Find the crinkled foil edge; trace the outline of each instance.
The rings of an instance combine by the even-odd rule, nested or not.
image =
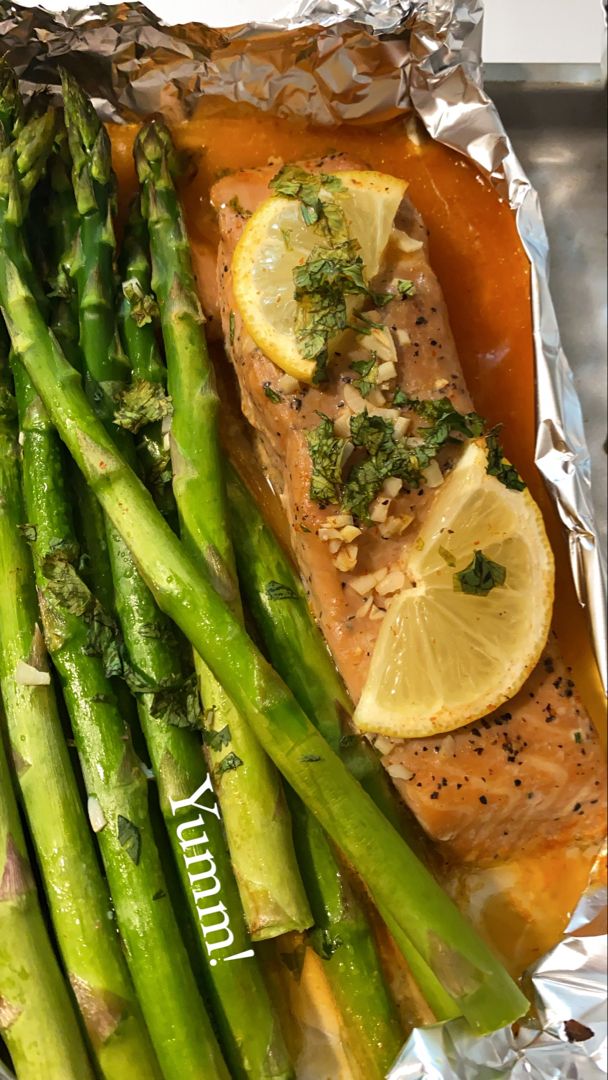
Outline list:
[[[432,137],[462,153],[484,170],[513,210],[531,270],[538,423],[535,459],[551,493],[568,536],[571,566],[578,598],[588,612],[600,674],[606,687],[605,573],[592,508],[590,459],[585,440],[581,407],[563,349],[548,285],[548,243],[538,198],[515,154],[495,108],[483,89],[480,55],[483,0],[299,0],[275,22],[215,30],[196,23],[173,27],[138,3],[57,13],[0,2],[0,49],[20,73],[25,91],[57,87],[57,65],[63,63],[82,81],[104,119],[121,122],[160,111],[172,123],[189,117],[203,93],[323,124],[384,122],[413,108]],[[473,1038],[461,1021],[414,1031],[388,1076],[390,1080],[475,1080],[479,1077],[590,1080],[606,1076],[606,940],[598,921],[606,906],[606,889],[590,887],[581,899],[562,941],[528,973],[535,1000],[535,1018],[515,1032],[508,1028],[482,1038]]]

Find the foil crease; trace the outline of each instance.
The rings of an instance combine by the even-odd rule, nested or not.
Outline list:
[[[486,173],[513,210],[531,270],[538,422],[535,459],[554,499],[568,537],[572,571],[579,601],[588,611],[601,676],[606,686],[606,631],[604,572],[593,515],[589,457],[584,435],[581,408],[563,349],[548,285],[548,243],[538,199],[515,154],[495,108],[484,91],[480,59],[483,0],[302,0],[282,9],[282,17],[271,24],[256,23],[219,30],[195,23],[174,26],[138,3],[53,13],[40,8],[26,8],[0,0],[0,50],[20,74],[23,89],[30,93],[43,86],[57,93],[57,67],[62,63],[82,82],[105,121],[126,122],[160,112],[171,124],[188,118],[203,95],[238,102],[322,125],[382,122],[415,110],[432,137],[465,155]],[[482,1038],[473,1038],[462,1021],[413,1031],[387,1080],[476,1080],[480,1077],[591,1080],[606,1076],[606,956],[600,916],[606,905],[606,891],[590,887],[581,899],[562,941],[527,974],[535,1005],[533,1016],[515,1031],[507,1028]]]

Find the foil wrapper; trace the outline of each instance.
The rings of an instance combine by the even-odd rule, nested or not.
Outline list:
[[[484,90],[480,60],[483,0],[302,0],[281,9],[281,18],[270,24],[257,23],[217,30],[198,23],[171,25],[170,4],[157,0],[165,19],[137,3],[52,13],[41,8],[26,8],[0,0],[0,50],[20,74],[23,89],[30,94],[40,87],[58,90],[57,66],[64,65],[81,81],[105,121],[126,122],[159,112],[171,123],[188,118],[204,94],[324,125],[382,122],[414,110],[432,137],[465,155],[484,171],[515,213],[518,230],[531,266],[538,423],[535,459],[554,499],[568,537],[572,571],[579,601],[588,611],[600,674],[606,687],[605,574],[593,516],[589,456],[585,441],[581,408],[563,349],[548,285],[548,244],[538,197],[515,154],[495,108]],[[389,1080],[477,1080],[481,1077],[592,1080],[606,1075],[606,941],[600,921],[606,906],[606,890],[591,887],[582,897],[562,941],[527,974],[535,1002],[534,1021],[474,1039],[461,1020],[414,1031],[390,1073]]]

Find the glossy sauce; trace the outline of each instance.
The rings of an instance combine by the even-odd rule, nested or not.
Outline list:
[[[208,193],[221,171],[266,164],[270,157],[287,161],[319,156],[331,150],[344,151],[371,167],[407,179],[412,200],[422,214],[430,233],[431,262],[443,289],[464,374],[477,410],[492,424],[503,423],[502,439],[507,455],[521,472],[542,509],[557,561],[555,625],[565,659],[570,664],[587,709],[605,738],[604,702],[584,612],[576,602],[564,530],[533,462],[535,437],[535,389],[529,266],[509,207],[472,165],[454,152],[428,140],[419,148],[407,138],[402,120],[374,129],[356,126],[316,129],[228,103],[219,113],[216,100],[203,112],[173,130],[177,148],[188,156],[181,188],[191,240],[200,257],[212,258],[218,231]],[[530,863],[529,857],[492,871],[452,872],[450,886],[483,933],[494,942],[516,973],[557,940],[586,881],[594,853],[552,851]],[[136,188],[131,152],[135,126],[110,128],[122,209]],[[259,476],[251,478],[273,525],[284,538],[285,519]],[[227,403],[236,445],[240,441],[233,400]],[[236,453],[251,477],[251,452]],[[221,388],[230,384],[230,377],[219,372]]]

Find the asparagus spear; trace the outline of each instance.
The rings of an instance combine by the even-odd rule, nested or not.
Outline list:
[[[226,535],[226,522],[217,445],[217,399],[200,319],[193,320],[196,304],[189,252],[181,212],[169,172],[170,135],[157,125],[141,132],[138,152],[151,228],[154,277],[159,283],[160,314],[165,328],[173,404],[172,438],[178,449],[174,456],[180,466],[175,485],[181,520],[195,552],[204,552],[213,543],[219,558],[232,559]],[[367,1076],[382,1077],[399,1050],[401,1038],[398,1021],[382,978],[381,968],[373,945],[371,928],[321,828],[292,791],[287,795],[295,826],[295,843],[317,929],[313,936],[343,1017],[350,1049]],[[181,294],[177,304],[183,315],[186,305],[190,315],[190,337],[183,341],[175,330],[176,294]],[[210,520],[208,504],[200,499],[201,489],[215,492],[215,520]],[[174,262],[160,256],[167,248],[180,254]],[[232,574],[232,562],[225,574]]]
[[[287,792],[295,827],[295,843],[308,894],[312,904],[317,928],[313,936],[315,946],[326,963],[327,972],[344,1019],[348,1044],[354,1059],[367,1077],[382,1077],[396,1055],[401,1042],[401,1034],[394,1010],[383,982],[381,970],[372,942],[371,930],[366,917],[345,878],[323,831],[292,792]],[[143,386],[143,402],[151,399],[142,381],[134,383],[133,405],[139,388]],[[189,403],[179,399],[174,402],[176,421],[178,409],[189,408]],[[155,369],[157,380],[166,377],[166,370],[161,362]],[[187,451],[200,435],[194,431],[187,448],[182,441],[182,453]],[[140,354],[151,355],[141,342],[141,349],[133,349],[136,362]],[[134,295],[142,296],[143,279],[139,283]],[[186,359],[191,363],[196,363],[196,354],[190,353]],[[132,327],[129,341],[135,346],[135,334]],[[144,259],[140,251],[138,261],[143,269]],[[128,237],[130,250],[134,245],[134,237]],[[136,419],[138,411],[135,406],[130,415]],[[187,426],[182,417],[182,431]]]
[[[102,1075],[110,1080],[129,1080],[157,1075],[154,1056],[117,936],[108,915],[111,905],[101,874],[69,759],[52,686],[23,683],[14,679],[17,668],[26,662],[36,668],[45,666],[45,647],[37,623],[38,615],[30,553],[19,530],[25,521],[19,488],[16,435],[4,420],[0,456],[3,467],[0,530],[4,588],[0,594],[0,647],[3,659],[0,680],[5,707],[7,730],[17,767],[20,790],[41,870],[52,918],[62,958],[85,1023],[90,1043]]]
[[[34,382],[64,442],[131,551],[158,604],[181,628],[249,723],[269,755],[367,885],[376,904],[400,945],[411,942],[451,995],[476,1033],[493,1030],[520,1017],[529,1003],[493,955],[310,722],[278,675],[268,665],[208,576],[194,560],[164,520],[146,489],[126,462],[88,402],[77,375],[46,328],[32,293],[4,243],[4,223],[7,219],[14,176],[12,156],[0,152],[0,303],[8,316],[13,347]]]
[[[16,666],[30,658],[34,665],[44,664],[46,653],[37,622],[38,613],[31,557],[20,528],[26,529],[18,474],[16,433],[5,414],[2,432],[4,447],[3,506],[1,546],[7,572],[0,600],[0,643],[4,664],[0,676],[9,740],[16,760],[21,795],[41,869],[51,914],[63,962],[80,1008],[101,1074],[109,1079],[157,1075],[156,1061],[129,976],[119,939],[108,917],[111,904],[98,864],[88,823],[85,818],[64,737],[52,685],[25,685],[15,681]],[[20,125],[20,111],[15,79],[10,69],[3,69],[0,101],[4,103],[4,137],[10,137]],[[38,161],[43,161],[52,136],[52,127],[45,123],[39,130]],[[0,394],[9,400],[8,352],[0,360]],[[21,388],[36,412],[45,412],[22,370]],[[15,144],[19,171],[24,167],[19,137]],[[15,102],[11,114],[6,101]]]
[[[196,685],[187,684],[169,692],[139,694],[137,698],[140,720],[158,783],[160,805],[197,932],[206,975],[206,983],[227,1060],[234,1078],[287,1078],[293,1076],[279,1025],[275,1018],[260,966],[251,944],[221,823],[211,812],[203,815],[197,807],[195,793],[204,790],[203,803],[214,805],[199,734],[190,728],[201,721]],[[141,309],[151,312],[150,279],[146,227],[135,205],[130,214],[124,239],[123,274],[130,287],[125,288],[121,316],[121,329],[127,357],[133,366],[133,385],[122,397],[120,414],[124,425],[139,429],[141,450],[148,461],[150,444],[157,445],[159,455],[164,451],[160,421],[156,418],[158,406],[163,407],[166,371],[157,347],[152,323]],[[140,620],[133,616],[122,623],[127,648],[139,657],[151,682],[161,686],[167,672],[182,669],[167,638],[142,638]],[[212,895],[219,885],[217,897],[225,906],[230,933],[208,936],[209,918],[201,917],[206,895]],[[170,510],[170,489],[161,501]],[[159,393],[151,393],[150,386],[157,386]]]
[[[153,123],[140,131],[135,148],[136,165],[142,190],[142,210],[148,222],[152,257],[153,287],[158,300],[168,371],[168,389],[174,405],[171,437],[174,489],[184,542],[193,557],[207,568],[238,618],[242,618],[227,519],[217,431],[219,405],[192,270],[189,246],[169,167],[172,146],[167,129]],[[200,657],[194,658],[206,711],[208,752],[224,818],[230,851],[250,931],[255,940],[310,926],[311,916],[298,872],[292,841],[289,815],[277,773],[245,721]]]
[[[25,500],[28,518],[36,527],[32,545],[46,642],[60,676],[87,787],[90,817],[98,836],[132,975],[164,1077],[225,1078],[227,1074],[195,982],[170,903],[150,821],[145,777],[135,754],[107,672],[116,668],[115,634],[110,622],[77,573],[78,547],[74,537],[63,480],[60,447],[46,413],[19,362],[15,368],[17,398],[25,439],[23,447]],[[36,281],[21,234],[23,208],[13,146],[0,151],[0,214],[3,250],[25,282]],[[144,1074],[156,1075],[152,1061]],[[28,139],[29,123],[18,138]],[[28,142],[28,154],[34,156],[34,142]],[[159,998],[158,985],[163,985],[163,999]]]
[[[2,738],[0,736],[0,1032],[9,1049],[20,1080],[93,1080],[93,1075],[71,1001],[51,947],[39,907]],[[15,406],[7,387],[5,361],[0,369],[0,571],[3,583],[0,599],[0,679],[7,708],[11,708],[11,696],[21,697],[27,711],[27,723],[33,720],[39,738],[42,730],[41,721],[47,716],[50,721],[48,754],[58,765],[58,776],[66,766],[50,740],[55,718],[50,687],[19,686],[16,682],[16,661],[11,639],[11,586],[26,597],[29,583],[27,565],[15,564],[13,545],[21,546],[16,524],[21,519],[21,498],[17,477],[17,448],[13,430]],[[72,840],[75,846],[74,857],[87,848],[87,836],[78,829],[78,810],[73,797],[56,784],[54,791],[41,789],[38,798],[40,805],[55,794],[54,813],[55,834],[60,852],[69,854]],[[96,998],[94,985],[90,1003],[98,1021],[116,1022],[109,1005]],[[31,744],[25,744],[15,762],[23,785],[30,759]],[[79,911],[78,898],[66,896],[64,902],[66,922],[77,933],[73,920]],[[38,755],[32,754],[32,765],[38,765]],[[55,911],[63,906],[59,896]],[[84,972],[91,973],[85,958]],[[43,845],[51,833],[47,827]],[[39,783],[42,774],[35,768]],[[57,873],[53,885],[59,887]],[[47,863],[49,851],[44,847]]]
[[[20,1080],[81,1080],[93,1080],[93,1074],[69,995],[51,947],[40,909],[29,864],[3,745],[0,740],[0,977],[1,995],[0,1032],[10,1052]]]

